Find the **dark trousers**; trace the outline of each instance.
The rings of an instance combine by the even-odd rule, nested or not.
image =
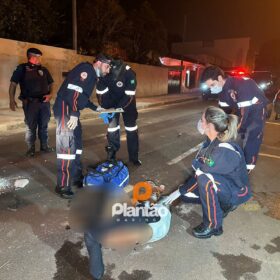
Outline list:
[[[215,186],[212,182],[207,176],[203,174],[197,177],[193,176],[182,186],[179,189],[185,202],[195,203],[199,203],[202,205],[203,219],[203,223],[207,226],[213,228],[218,228],[222,226],[223,218],[223,210],[233,205],[237,206],[249,200],[251,196],[251,192],[247,185],[242,188],[243,189],[238,188],[231,182],[227,179],[220,175],[213,175],[215,183]],[[185,196],[186,192],[191,192],[198,196],[198,198],[189,198]]]
[[[89,258],[90,274],[96,279],[101,279],[101,278],[104,274],[104,266],[102,254],[102,249],[101,245],[96,239],[93,232],[89,231],[86,231],[84,235],[85,243],[89,254]]]
[[[25,117],[26,131],[25,139],[28,146],[29,147],[35,144],[36,139],[37,129],[38,127],[38,138],[40,139],[41,147],[48,145],[48,122],[49,124],[51,114],[50,109],[50,102],[42,102],[36,99],[32,101],[23,100],[23,109]]]
[[[138,113],[136,109],[130,110],[123,113],[122,114],[126,132],[127,140],[127,147],[130,161],[138,161],[139,145],[138,129],[136,121],[138,117]],[[110,121],[109,123],[107,136],[108,144],[117,152],[120,148],[120,127],[119,123],[120,115],[118,112]]]
[[[62,101],[61,104],[57,104],[54,108],[54,113],[57,125],[56,134],[56,142],[57,164],[57,184],[58,188],[65,190],[71,190],[71,186],[82,179],[82,165],[81,161],[82,147],[82,128],[79,120],[78,125],[74,130],[70,130],[67,126],[67,122],[69,121],[70,117],[68,113],[68,106]]]
[[[246,127],[246,131],[239,136],[244,139],[242,139],[240,144],[244,151],[245,158],[248,171],[255,168],[256,163],[258,155],[263,138],[263,134],[266,117],[267,111],[266,113],[266,108],[261,105],[254,105],[249,114],[243,125]]]

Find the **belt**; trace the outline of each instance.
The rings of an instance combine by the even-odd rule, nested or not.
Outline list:
[[[24,102],[24,101],[27,102],[43,102],[44,100],[44,96],[38,97],[21,97],[23,96],[19,97],[20,100]]]

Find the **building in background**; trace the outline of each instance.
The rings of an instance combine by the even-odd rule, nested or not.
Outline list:
[[[169,57],[160,57],[160,61],[163,66],[168,68],[168,93],[183,93],[192,92],[192,90],[200,87],[199,82],[200,76],[202,71],[205,67],[203,64],[195,60],[182,56],[177,56],[173,55]]]
[[[220,39],[208,41],[181,42],[172,44],[172,53],[177,55],[181,55],[186,56],[192,59],[197,60],[205,64],[212,64],[217,65],[223,68],[237,67],[241,67],[250,70],[254,70],[255,59],[258,49],[255,43],[248,36],[243,38],[238,38]]]

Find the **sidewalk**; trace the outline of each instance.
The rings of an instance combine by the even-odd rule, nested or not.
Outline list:
[[[185,93],[183,94],[174,94],[157,96],[155,97],[137,98],[137,106],[138,110],[144,109],[152,107],[170,104],[173,104],[190,101],[191,100],[195,100],[200,98],[200,93]],[[25,128],[23,111],[20,107],[16,112],[12,112],[10,109],[2,108],[0,111],[0,117],[1,121],[0,126],[0,132],[13,132]],[[89,109],[86,109],[81,112],[81,120],[88,119],[94,119],[98,118],[98,114],[97,114]],[[51,128],[55,123],[52,115],[50,123]],[[20,103],[17,104],[20,105]]]

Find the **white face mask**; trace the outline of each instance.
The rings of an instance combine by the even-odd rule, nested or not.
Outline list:
[[[205,133],[205,131],[202,126],[202,122],[201,119],[200,119],[197,124],[197,129],[201,135],[204,135]]]
[[[210,87],[211,93],[216,94],[220,93],[222,91],[223,87],[218,85],[214,85],[216,86]]]
[[[100,77],[100,69],[99,68],[95,68],[96,73],[97,77]]]

